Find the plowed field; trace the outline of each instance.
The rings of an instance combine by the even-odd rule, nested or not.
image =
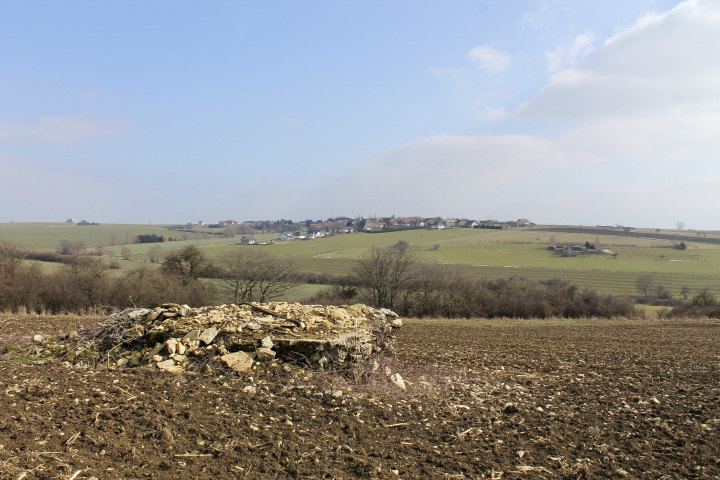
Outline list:
[[[300,372],[258,371],[251,377],[192,374],[173,375],[144,368],[123,370],[71,367],[15,355],[7,346],[27,342],[29,334],[76,330],[93,321],[75,317],[20,317],[0,316],[0,338],[6,352],[0,362],[0,479],[39,479],[318,478],[443,479],[574,478],[720,478],[720,323],[702,320],[663,322],[577,321],[410,321],[399,332],[396,354],[387,366],[410,383],[406,392],[385,381],[384,369],[345,379],[326,375],[305,376]]]

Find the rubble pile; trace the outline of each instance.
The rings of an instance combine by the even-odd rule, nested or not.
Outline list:
[[[154,309],[130,309],[114,314],[100,322],[101,330],[95,337],[96,347],[108,363],[120,367],[130,367],[149,364],[171,372],[187,371],[218,357],[225,366],[240,372],[249,371],[256,364],[288,363],[320,370],[332,369],[344,364],[370,358],[373,354],[390,349],[396,329],[402,326],[402,320],[389,309],[376,309],[360,304],[349,306],[326,306],[279,302],[189,308],[187,305],[166,304]]]

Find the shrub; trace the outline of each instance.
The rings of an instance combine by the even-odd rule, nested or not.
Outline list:
[[[349,286],[332,286],[318,291],[308,299],[308,303],[326,305],[348,305],[346,304],[354,303],[359,293],[357,287]]]
[[[716,318],[720,318],[720,302],[716,299],[715,295],[710,292],[706,287],[695,295],[690,302],[685,302],[683,305],[676,307],[667,315],[673,317],[686,316]]]

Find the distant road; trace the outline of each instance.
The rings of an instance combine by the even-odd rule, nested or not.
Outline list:
[[[699,243],[720,245],[720,238],[707,237],[684,235],[655,233],[645,232],[628,232],[610,229],[601,229],[577,227],[546,227],[542,228],[535,228],[534,231],[538,231],[562,233],[570,233],[594,235],[605,235],[623,237],[628,237],[665,240],[676,242],[682,241]]]

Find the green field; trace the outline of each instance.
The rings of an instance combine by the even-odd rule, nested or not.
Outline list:
[[[470,276],[477,279],[495,279],[517,275],[540,280],[559,278],[571,281],[581,287],[620,295],[637,295],[635,283],[640,274],[649,273],[675,296],[680,296],[681,287],[688,286],[693,292],[706,287],[720,294],[720,246],[688,242],[687,250],[673,249],[670,241],[621,236],[572,234],[540,232],[529,229],[487,230],[474,229],[414,230],[375,234],[355,233],[302,241],[280,242],[269,245],[230,245],[239,241],[239,237],[225,238],[220,235],[209,235],[208,230],[185,234],[186,240],[181,240],[183,233],[155,225],[107,225],[87,226],[59,223],[0,224],[0,239],[6,239],[34,251],[55,251],[61,240],[84,241],[90,251],[104,244],[107,261],[119,261],[123,269],[135,268],[147,261],[149,248],[160,244],[164,254],[190,244],[199,245],[208,257],[217,261],[225,254],[243,248],[263,249],[275,255],[295,259],[301,272],[346,275],[366,250],[374,246],[389,246],[401,241],[408,242],[412,251],[421,259],[440,263],[457,265]],[[159,244],[127,244],[132,254],[130,262],[121,258],[121,245],[110,246],[112,235],[120,245],[135,234],[170,235],[180,240]],[[582,245],[587,241],[598,245],[598,252],[567,258],[555,255],[547,249],[549,242]],[[275,234],[254,235],[259,242],[271,242]],[[603,249],[617,254],[615,258]]]

